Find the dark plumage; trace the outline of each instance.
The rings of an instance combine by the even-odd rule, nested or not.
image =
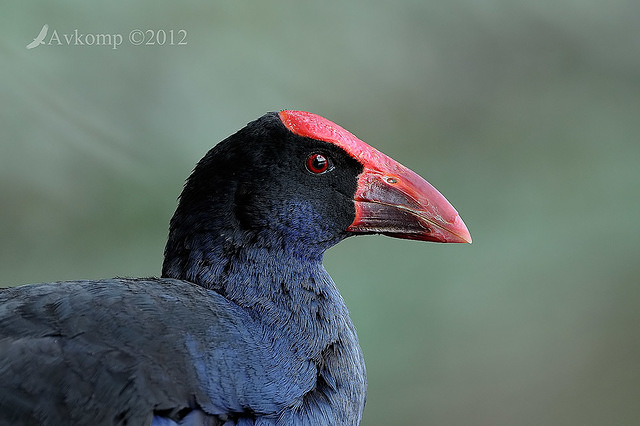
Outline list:
[[[206,424],[279,425],[359,424],[364,406],[366,389],[365,367],[355,331],[340,293],[322,265],[323,252],[351,234],[382,233],[397,237],[450,242],[471,242],[468,232],[454,209],[427,182],[330,122],[307,112],[286,111],[267,114],[215,146],[197,165],[185,186],[171,223],[161,279],[119,279],[38,284],[0,291],[0,424]]]

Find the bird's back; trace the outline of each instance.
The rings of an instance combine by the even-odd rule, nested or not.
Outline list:
[[[284,400],[304,391],[293,382],[288,383],[291,395],[284,395],[277,389],[269,389],[263,383],[274,378],[291,380],[269,360],[268,347],[263,344],[259,326],[243,310],[216,293],[183,281],[167,279],[114,280],[50,283],[3,290],[0,297],[0,424],[150,424],[153,414],[179,420],[192,409],[205,408],[207,412],[224,417],[250,408],[264,412],[277,412]]]

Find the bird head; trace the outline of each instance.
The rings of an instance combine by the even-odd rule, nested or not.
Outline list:
[[[321,256],[325,250],[348,236],[377,233],[399,238],[441,242],[471,243],[470,234],[454,207],[431,185],[417,174],[359,139],[341,127],[324,118],[308,112],[287,110],[276,113],[268,113],[218,144],[200,161],[187,181],[171,224],[171,230],[165,256],[184,256],[185,251],[204,244],[249,245],[260,247],[282,247],[295,253]]]

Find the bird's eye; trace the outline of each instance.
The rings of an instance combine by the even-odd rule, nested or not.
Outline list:
[[[323,172],[327,171],[329,164],[328,158],[321,154],[316,153],[309,156],[306,162],[307,169],[311,172],[317,174],[323,173]]]

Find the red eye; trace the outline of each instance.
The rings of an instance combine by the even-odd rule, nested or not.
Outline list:
[[[328,168],[328,159],[324,155],[315,153],[308,157],[306,164],[308,170],[313,173],[319,174],[325,172]]]

